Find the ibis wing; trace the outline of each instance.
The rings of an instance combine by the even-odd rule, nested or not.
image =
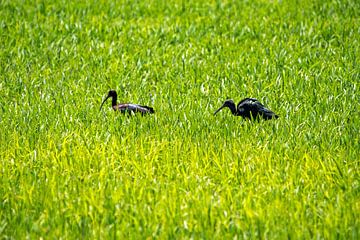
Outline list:
[[[263,106],[263,104],[262,104],[255,98],[246,98],[242,100],[238,103],[237,107],[238,109],[244,107],[249,107],[254,105],[259,106]]]
[[[122,112],[135,112],[133,113],[139,112],[144,114],[145,113],[154,113],[154,112],[153,108],[146,106],[139,105],[137,104],[125,103],[123,104],[119,104],[113,108],[116,110],[118,110]]]
[[[260,116],[261,116],[265,119],[278,118],[278,117],[275,113],[268,109],[261,103],[256,99],[254,98],[245,98],[237,105],[239,114],[240,115],[246,118],[256,118]]]
[[[265,119],[278,118],[278,114],[277,116],[275,113],[268,109],[264,107],[260,107],[262,108],[259,108],[259,114],[262,115],[263,118]]]
[[[154,113],[154,109],[152,107],[141,105],[136,105],[137,112],[138,111],[139,111],[143,113]]]

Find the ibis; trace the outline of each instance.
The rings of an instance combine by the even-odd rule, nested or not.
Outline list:
[[[244,118],[245,119],[250,119],[250,120],[263,118],[263,119],[267,120],[275,118],[275,119],[279,117],[279,116],[272,111],[267,108],[255,98],[245,98],[239,102],[237,106],[235,104],[233,100],[231,99],[225,100],[225,101],[221,107],[214,112],[214,115],[218,113],[221,109],[228,107],[233,115],[236,116],[240,116]]]
[[[114,111],[119,111],[122,113],[139,113],[143,115],[146,114],[152,114],[154,113],[154,109],[151,107],[137,104],[129,103],[123,103],[117,104],[117,94],[115,90],[110,90],[108,93],[107,97],[104,99],[100,107],[100,111],[101,110],[103,105],[106,101],[107,99],[112,98],[112,107]]]

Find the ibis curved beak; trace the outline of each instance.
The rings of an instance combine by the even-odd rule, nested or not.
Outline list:
[[[100,112],[101,110],[103,105],[110,96],[109,94],[103,101],[100,107]]]
[[[219,111],[225,107],[225,105],[222,105],[221,107],[214,112],[214,115],[218,113]]]

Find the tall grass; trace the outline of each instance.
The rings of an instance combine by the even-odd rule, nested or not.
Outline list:
[[[45,238],[75,239],[80,238],[131,238],[217,238],[257,238],[282,239],[287,238],[358,239],[360,234],[359,170],[360,140],[359,82],[360,30],[360,5],[358,1],[159,1],[19,1],[0,1],[0,107],[1,140],[0,147],[1,170],[0,187],[0,235],[2,239]],[[213,113],[227,97],[238,101],[249,96],[257,98],[281,117],[274,121],[250,122],[232,116],[225,110],[213,117]],[[121,101],[145,104],[155,107],[156,115],[127,117],[113,112],[109,107],[99,112],[100,103],[109,89],[117,89]]]

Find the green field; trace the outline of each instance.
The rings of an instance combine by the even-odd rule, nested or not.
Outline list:
[[[38,1],[0,0],[0,239],[262,239],[360,239],[360,4],[359,0],[309,1],[286,0],[226,1],[155,0],[145,1],[65,1]],[[277,120],[253,122],[232,116],[227,108],[214,116],[214,112],[228,97],[238,101],[246,97],[255,97],[280,116]],[[110,89],[117,90],[121,102],[130,102],[153,106],[155,115],[129,117],[113,111],[109,100],[100,112],[100,104]]]

